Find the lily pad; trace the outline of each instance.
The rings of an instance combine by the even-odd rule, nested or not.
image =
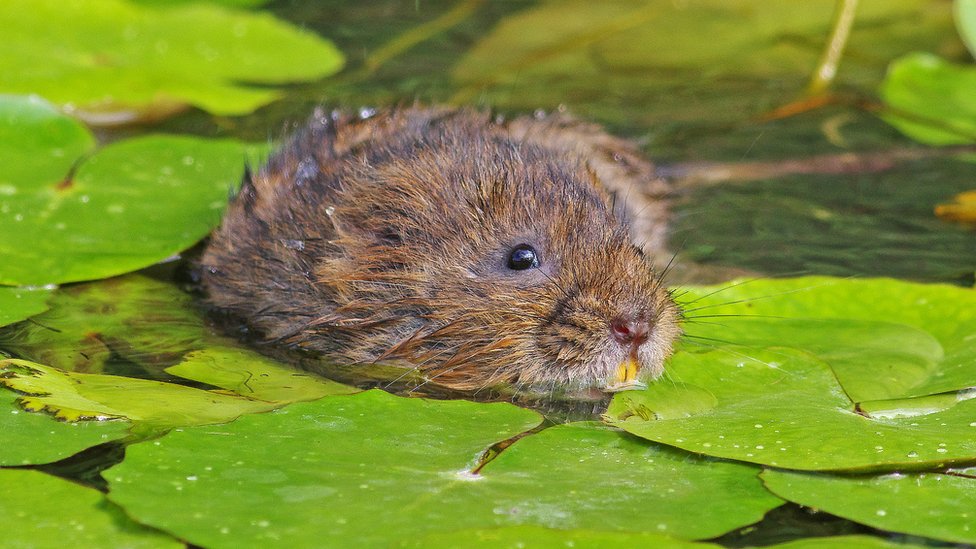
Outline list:
[[[907,543],[898,543],[881,538],[862,535],[851,535],[847,536],[823,537],[806,538],[769,546],[765,549],[828,549],[832,548],[843,549],[920,549],[930,546]]]
[[[51,463],[71,456],[87,448],[126,437],[131,423],[123,421],[113,421],[66,423],[58,421],[48,415],[25,412],[16,402],[18,394],[0,388],[0,430],[3,434],[4,442],[0,447],[0,466],[13,466]]]
[[[0,326],[14,323],[44,312],[48,308],[46,303],[51,292],[47,289],[38,289],[34,288],[28,289],[0,287]]]
[[[237,141],[156,135],[111,144],[80,163],[73,173],[67,168],[80,160],[76,155],[88,146],[87,138],[67,123],[56,122],[50,106],[27,98],[0,98],[0,112],[17,113],[0,116],[0,135],[42,135],[51,126],[64,127],[53,138],[11,139],[0,141],[0,157],[8,158],[14,177],[0,184],[0,254],[6,259],[0,266],[0,285],[42,285],[108,277],[151,265],[190,247],[217,225],[229,195],[241,178],[248,149]],[[46,167],[35,174],[30,170],[52,157],[68,157],[55,164],[64,169],[56,173]]]
[[[577,549],[588,549],[650,547],[664,549],[717,549],[722,546],[709,543],[687,541],[647,532],[634,533],[576,529],[572,530],[558,530],[534,526],[515,526],[489,529],[463,530],[454,532],[434,534],[417,539],[403,541],[397,547],[425,549],[452,548],[519,549],[530,547],[571,547]]]
[[[847,394],[856,402],[921,396],[976,387],[976,290],[946,285],[925,285],[886,279],[856,280],[808,277],[793,279],[748,281],[704,288],[689,288],[681,298],[687,319],[685,345],[687,350],[729,347],[736,345],[790,347],[810,352],[831,366]]]
[[[972,544],[976,542],[976,477],[927,472],[910,474],[896,473],[887,475],[850,477],[767,470],[761,475],[769,489],[786,499],[880,529],[926,537],[949,542]]]
[[[905,135],[924,143],[936,145],[963,144],[976,141],[976,97],[970,92],[976,84],[976,67],[952,63],[930,53],[912,53],[892,62],[880,90],[881,96],[889,108],[881,116]]]
[[[29,470],[0,470],[0,528],[4,533],[4,546],[9,547],[39,548],[44,547],[123,547],[135,549],[150,548],[181,548],[185,545],[178,540],[134,522],[115,506],[108,503],[100,492],[41,472]]]
[[[813,470],[920,470],[976,460],[976,401],[967,392],[940,406],[881,410],[873,415],[858,411],[837,383],[830,367],[806,353],[786,348],[759,349],[746,347],[703,353],[679,353],[671,360],[667,379],[653,385],[645,391],[622,393],[615,397],[605,419],[611,424],[638,436],[698,453],[790,469]]]
[[[0,362],[0,384],[23,393],[20,402],[28,411],[46,411],[65,421],[76,421],[84,419],[126,419],[153,427],[169,428],[174,426],[197,425],[228,422],[244,414],[273,410],[295,400],[320,398],[325,395],[355,391],[349,387],[308,376],[295,376],[288,387],[278,389],[274,395],[287,400],[263,400],[245,397],[227,392],[209,391],[169,383],[118,376],[66,372],[24,360],[13,359]],[[241,376],[246,375],[248,367],[246,362],[240,366]],[[258,362],[256,366],[260,369],[266,365]]]
[[[685,537],[708,537],[754,521],[781,502],[759,487],[755,467],[697,459],[590,425],[553,428],[517,441],[475,474],[480,456],[490,445],[536,426],[539,415],[510,405],[400,398],[378,391],[291,405],[273,413],[249,416],[220,427],[186,428],[151,443],[129,446],[125,461],[106,472],[112,499],[138,520],[207,547],[261,546],[273,539],[276,544],[329,546],[384,545],[437,533],[520,525],[627,532],[649,531]],[[383,516],[383,528],[376,528],[376,516]]]
[[[0,41],[5,54],[0,61],[0,73],[4,74],[0,92],[19,94],[36,93],[74,112],[93,124],[115,124],[163,116],[189,104],[219,115],[244,115],[276,99],[281,94],[273,89],[243,83],[277,84],[318,79],[336,72],[343,66],[343,56],[330,42],[265,13],[251,13],[198,2],[155,8],[118,0],[79,0],[67,3],[50,0],[8,0],[0,9],[0,25],[7,30]]]

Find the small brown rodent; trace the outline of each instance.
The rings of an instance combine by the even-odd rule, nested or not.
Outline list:
[[[352,116],[319,112],[254,177],[247,177],[201,259],[202,282],[211,305],[241,318],[267,342],[310,351],[347,362],[406,361],[438,385],[467,390],[509,383],[517,389],[616,389],[658,376],[679,332],[679,311],[646,256],[662,251],[667,203],[654,197],[653,167],[628,142],[608,135],[601,128],[561,115],[522,117],[506,121],[483,112],[461,109],[412,107]],[[627,211],[639,213],[637,225],[627,225],[619,218]],[[632,244],[630,229],[643,238],[642,249]]]

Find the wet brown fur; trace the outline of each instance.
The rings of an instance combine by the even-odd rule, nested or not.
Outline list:
[[[631,243],[630,229],[619,220],[624,209],[641,215],[637,233],[650,236],[643,251],[661,252],[667,202],[653,195],[652,167],[628,144],[593,126],[560,116],[495,120],[483,112],[442,108],[404,108],[381,112],[365,119],[319,112],[257,175],[247,179],[201,259],[203,283],[211,304],[242,318],[267,341],[354,362],[408,361],[437,383],[459,389],[477,389],[496,384],[585,387],[606,385],[629,350],[609,338],[609,321],[624,314],[650,319],[652,339],[640,348],[639,359],[646,378],[658,375],[678,333],[678,311],[642,251]],[[514,272],[505,266],[511,247],[525,243],[535,246],[541,260],[540,268]],[[615,213],[608,190],[651,188],[651,194],[625,196]]]

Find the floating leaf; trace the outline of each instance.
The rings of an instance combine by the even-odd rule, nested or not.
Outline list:
[[[881,538],[862,535],[848,535],[850,536],[816,537],[796,540],[764,547],[768,549],[828,549],[832,548],[843,549],[920,549],[930,546],[904,543],[898,543]]]
[[[538,424],[539,415],[510,405],[398,398],[376,390],[293,405],[271,413],[249,416],[224,426],[182,429],[151,443],[129,446],[125,461],[106,472],[112,498],[140,521],[171,531],[193,543],[210,547],[262,546],[272,539],[276,544],[330,546],[385,545],[430,534],[518,525],[628,532],[650,531],[678,536],[709,537],[754,521],[781,502],[760,488],[754,467],[695,458],[664,448],[652,446],[600,427],[578,425],[553,428],[517,441],[476,474],[471,473],[484,449]],[[376,516],[383,516],[383,528],[375,528]]]
[[[0,42],[5,53],[0,59],[0,73],[4,74],[0,92],[23,94],[36,93],[67,108],[94,124],[114,124],[164,116],[188,104],[221,115],[243,115],[276,99],[280,93],[273,89],[246,85],[242,82],[275,84],[318,79],[342,68],[343,57],[330,42],[263,13],[251,13],[198,2],[155,9],[117,0],[7,0],[0,9],[0,27],[6,29]]]
[[[0,184],[0,252],[5,259],[0,266],[0,285],[41,285],[107,277],[142,268],[167,258],[191,246],[217,225],[229,194],[240,179],[247,154],[245,146],[232,140],[207,140],[191,137],[161,136],[144,137],[110,144],[82,162],[72,174],[68,169],[88,146],[90,137],[52,113],[51,107],[28,98],[0,97],[0,135],[45,135],[49,128],[61,129],[50,138],[10,139],[0,141],[0,158],[11,158],[8,168],[14,176]],[[53,157],[66,158],[53,164],[63,169],[55,174],[49,166],[32,173],[32,169]]]
[[[929,53],[912,53],[892,62],[880,90],[881,97],[890,108],[882,113],[882,117],[903,133],[920,142],[935,145],[964,144],[976,141],[976,95],[970,92],[976,85],[976,67],[954,64]]]
[[[69,457],[85,449],[96,445],[125,437],[131,424],[123,421],[112,421],[67,423],[58,421],[47,415],[26,412],[16,404],[17,394],[0,388],[0,430],[3,434],[3,443],[0,447],[0,466],[12,466],[49,463]]]
[[[514,549],[530,547],[564,547],[578,549],[589,549],[649,547],[661,549],[717,549],[722,546],[709,543],[685,541],[650,532],[641,532],[637,533],[574,529],[570,530],[559,530],[533,526],[514,526],[500,528],[469,530],[433,534],[417,539],[405,540],[395,547],[426,549],[446,548],[451,549],[462,547],[473,549],[481,548],[490,549]]]
[[[20,399],[24,407],[31,411],[47,411],[64,420],[122,418],[156,427],[209,424],[227,422],[244,414],[268,411],[282,406],[292,400],[278,401],[259,400],[225,392],[208,391],[169,383],[118,376],[66,372],[23,360],[12,359],[0,362],[0,384],[25,394]],[[276,394],[286,398],[290,394],[296,400],[319,397],[336,393],[347,393],[352,389],[333,382],[321,381],[309,376],[296,375],[292,380],[291,393],[279,389]],[[238,364],[242,376],[248,372],[248,362]],[[258,360],[256,368],[261,369],[266,365]]]
[[[41,313],[47,309],[46,303],[51,290],[33,288],[29,289],[0,287],[0,326],[11,324]]]
[[[972,55],[976,58],[976,1],[972,0],[954,0],[954,13],[955,21],[961,37]]]
[[[935,214],[939,217],[945,220],[976,225],[976,191],[966,191],[957,195],[952,203],[936,205]]]
[[[971,344],[976,336],[976,290],[946,285],[924,285],[887,279],[850,280],[810,277],[796,279],[760,280],[714,287],[692,288],[682,297],[689,322],[686,327],[686,349],[721,347],[725,344],[732,345],[790,347],[810,352],[830,365],[847,393],[855,402],[921,396],[976,386],[976,345]]]
[[[910,534],[950,542],[971,544],[976,543],[976,477],[949,474],[923,473],[849,477],[767,470],[761,475],[768,488],[786,499],[880,529]],[[946,437],[947,443],[952,444],[951,437]]]
[[[976,460],[976,401],[966,392],[939,406],[880,410],[871,416],[857,412],[827,365],[805,353],[785,348],[762,349],[730,346],[726,349],[705,353],[679,353],[672,359],[667,380],[654,384],[645,391],[617,394],[606,416],[609,423],[640,437],[703,454],[790,469],[815,470],[898,470],[930,468]]]
[[[168,548],[178,549],[185,546],[182,542],[133,522],[120,509],[108,503],[100,492],[41,472],[29,470],[0,470],[0,521],[5,547],[75,547],[124,547],[133,549]]]

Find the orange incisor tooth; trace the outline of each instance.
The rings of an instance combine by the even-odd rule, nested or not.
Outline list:
[[[637,361],[632,357],[627,357],[618,367],[616,382],[621,383],[629,383],[637,380],[638,366]]]

